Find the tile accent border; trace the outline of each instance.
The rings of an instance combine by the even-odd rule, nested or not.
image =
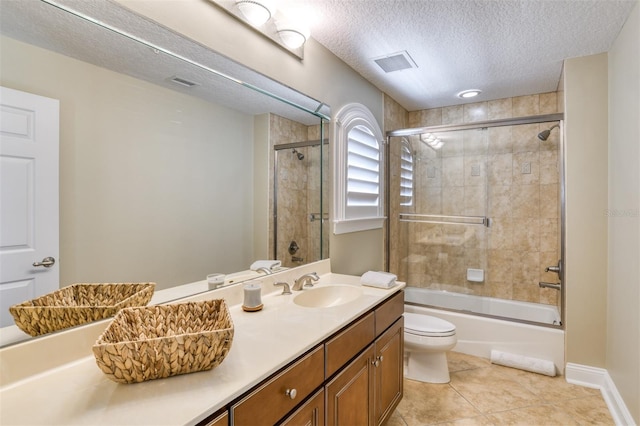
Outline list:
[[[632,417],[609,374],[606,369],[570,363],[566,363],[565,378],[568,383],[579,385],[600,390],[605,401],[614,420],[616,425],[636,425]]]

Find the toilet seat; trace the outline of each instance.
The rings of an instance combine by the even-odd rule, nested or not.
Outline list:
[[[431,316],[404,312],[404,324],[405,332],[413,335],[429,337],[445,337],[455,335],[455,325],[447,321]]]

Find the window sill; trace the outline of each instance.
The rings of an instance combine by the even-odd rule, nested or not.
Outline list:
[[[383,227],[384,221],[387,217],[375,217],[371,218],[353,219],[342,220],[338,220],[334,221],[333,233],[337,235],[342,234],[363,231],[368,230],[379,229]]]

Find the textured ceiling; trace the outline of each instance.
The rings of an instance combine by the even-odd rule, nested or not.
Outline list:
[[[319,123],[319,118],[286,103],[220,76],[209,70],[215,70],[281,98],[312,111],[319,109],[320,102],[276,82],[194,42],[170,31],[109,1],[57,0],[56,3],[72,9],[76,12],[94,19],[144,40],[146,44],[121,35],[39,0],[0,0],[0,31],[3,35],[109,69],[141,79],[252,115],[270,112],[310,125]],[[197,83],[195,87],[187,88],[168,81],[175,76]],[[319,112],[329,114],[328,107],[323,106]],[[152,49],[149,45],[161,47],[163,51]]]
[[[564,59],[608,51],[637,0],[631,0],[341,0],[284,0],[281,8],[307,6],[315,22],[312,26],[312,37],[409,110],[415,110],[553,91],[557,90]],[[419,68],[385,74],[372,59],[407,50]],[[471,100],[463,101],[455,95],[465,89],[481,89],[484,93]]]
[[[564,59],[608,51],[637,0],[279,0],[281,10],[305,6],[315,21],[311,26],[312,36],[358,72],[409,110],[415,110],[553,91],[557,90]],[[270,110],[303,122],[304,115],[279,102],[273,102],[246,89],[232,90],[228,82],[218,82],[206,71],[165,55],[155,54],[148,48],[72,17],[36,0],[0,0],[0,30],[3,34],[108,68],[141,78],[254,114]],[[318,102],[277,83],[120,7],[111,1],[59,0],[58,1],[190,58],[198,58],[198,62],[243,80],[314,110]],[[373,60],[406,50],[418,67],[385,74]],[[206,83],[191,89],[180,88],[165,80],[174,75]],[[465,89],[481,89],[483,94],[470,100],[462,100],[455,95]],[[180,8],[180,0],[163,0],[174,2]],[[201,7],[211,7],[204,0]]]

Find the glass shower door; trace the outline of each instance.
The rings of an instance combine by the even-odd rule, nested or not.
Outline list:
[[[395,273],[412,288],[448,293],[447,300],[455,300],[449,308],[532,322],[548,322],[529,315],[529,304],[556,310],[548,324],[560,324],[562,292],[556,287],[539,286],[541,282],[558,283],[558,277],[549,266],[557,265],[561,255],[561,132],[555,130],[547,140],[537,135],[557,123],[547,122],[470,127],[445,131],[440,128],[429,133],[427,129],[416,129],[416,134],[403,130],[404,136],[389,137],[389,229],[388,254],[389,270]],[[496,313],[497,305],[507,306],[508,314]],[[477,298],[449,297],[452,293],[461,296],[481,296]],[[444,293],[429,293],[432,301]],[[496,304],[495,300],[509,302]]]

